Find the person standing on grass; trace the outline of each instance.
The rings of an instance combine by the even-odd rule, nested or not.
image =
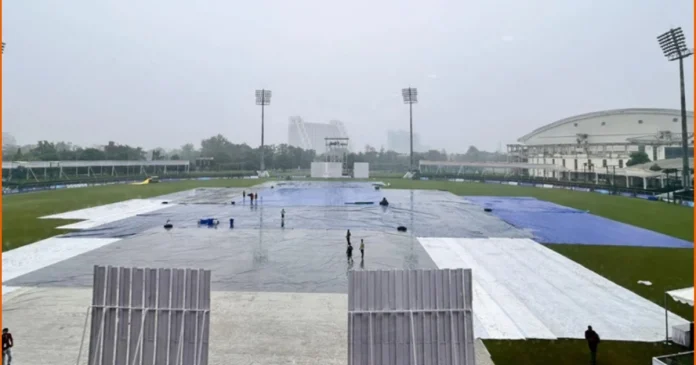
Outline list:
[[[600,338],[597,332],[593,330],[592,326],[588,326],[588,328],[585,332],[585,339],[587,340],[588,344],[591,354],[591,364],[596,365],[596,357],[598,345],[600,342]]]
[[[285,211],[284,207],[281,211],[281,228],[284,228],[285,224]]]
[[[364,241],[361,237],[360,249],[361,255],[361,261],[364,257]]]
[[[11,334],[7,328],[3,328],[2,337],[3,358],[2,363],[4,365],[11,365],[12,357],[12,353],[11,349],[14,345],[13,339]]]

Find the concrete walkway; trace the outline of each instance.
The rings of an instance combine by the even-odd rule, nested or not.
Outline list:
[[[261,365],[283,365],[292,364],[315,365],[346,365],[347,343],[346,331],[347,294],[225,292],[213,292],[208,365],[248,364]],[[78,356],[85,323],[85,316],[91,300],[91,288],[18,288],[3,298],[3,325],[8,326],[17,342],[13,350],[14,360],[24,365],[63,364],[74,364]],[[478,339],[475,343],[477,365],[493,365],[491,358],[482,341]],[[87,347],[90,334],[86,334],[83,351],[79,365],[87,365]]]

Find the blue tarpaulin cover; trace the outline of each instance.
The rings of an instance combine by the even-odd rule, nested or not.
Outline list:
[[[570,208],[528,197],[466,197],[465,199],[484,208],[491,208],[493,215],[516,227],[530,231],[534,236],[535,240],[542,243],[631,246],[676,248],[693,248],[693,243],[652,231],[594,215],[588,212]]]

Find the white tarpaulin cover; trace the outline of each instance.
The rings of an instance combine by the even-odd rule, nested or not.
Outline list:
[[[664,308],[614,283],[568,258],[529,239],[494,238],[482,239],[448,238],[417,238],[439,268],[472,268],[473,286],[474,333],[477,338],[488,339],[544,339],[567,338],[583,339],[585,330],[589,324],[606,340],[653,342],[665,339],[665,315]],[[689,323],[670,312],[669,323],[675,325]]]
[[[311,162],[311,178],[342,178],[342,164],[339,162]]]
[[[671,296],[675,301],[694,306],[694,286],[689,288],[685,288],[666,292]]]
[[[5,282],[29,273],[99,248],[120,240],[120,238],[103,238],[81,237],[70,238],[53,237],[23,246],[2,254],[2,280]],[[17,288],[3,285],[2,290],[2,294],[8,294]]]
[[[163,200],[155,199],[133,199],[111,204],[103,205],[41,217],[39,219],[59,219],[82,220],[78,222],[58,227],[58,229],[67,229],[76,230],[89,229],[97,227],[101,225],[114,222],[139,215],[165,209],[173,206],[174,204],[166,205],[162,204]]]

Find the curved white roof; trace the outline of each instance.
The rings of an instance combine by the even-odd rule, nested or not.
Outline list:
[[[630,109],[618,109],[584,114],[566,118],[539,128],[517,140],[527,145],[572,144],[578,144],[578,138],[586,138],[588,144],[613,143],[627,143],[641,140],[648,141],[673,140],[677,144],[681,137],[681,111],[676,109],[634,108]],[[693,135],[693,112],[687,112],[687,127],[689,134]]]

